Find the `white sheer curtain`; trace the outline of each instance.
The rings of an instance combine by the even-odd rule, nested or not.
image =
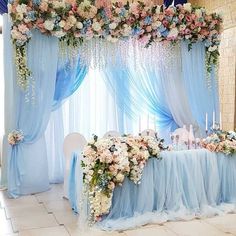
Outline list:
[[[95,70],[91,69],[88,74],[83,83],[75,94],[64,103],[63,108],[63,119],[64,125],[65,135],[72,132],[78,132],[84,135],[86,139],[90,139],[94,133],[100,137],[103,136],[106,132],[110,130],[114,130],[119,131],[119,125],[118,118],[119,109],[116,104],[116,96],[109,91],[102,77],[104,75],[99,70]],[[132,120],[124,114],[124,121],[125,133],[132,133],[137,134],[139,131],[139,120]],[[141,114],[141,129],[146,129],[148,124],[147,123],[147,118],[148,114]],[[153,118],[149,116],[149,128],[153,128]]]

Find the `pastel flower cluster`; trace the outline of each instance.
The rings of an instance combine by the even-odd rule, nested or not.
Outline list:
[[[220,130],[215,130],[214,133],[201,141],[201,146],[204,148],[208,149],[209,151],[216,152],[221,152],[227,155],[231,155],[235,153],[236,153],[236,132],[232,131],[228,131],[228,132]]]
[[[31,37],[31,29],[37,29],[45,34],[55,36],[70,43],[71,41],[75,46],[77,41],[78,45],[85,40],[89,40],[95,37],[107,40],[114,43],[120,40],[127,40],[132,38],[137,40],[147,47],[154,42],[158,42],[175,43],[181,40],[188,40],[190,49],[192,44],[201,41],[205,41],[207,60],[207,68],[210,72],[212,64],[216,64],[219,55],[218,46],[219,48],[222,18],[217,13],[207,14],[205,8],[192,7],[190,3],[174,6],[165,7],[156,5],[150,0],[134,0],[132,1],[124,0],[41,0],[34,4],[32,0],[15,0],[8,5],[10,15],[13,23],[12,32],[13,43],[18,47],[25,47]],[[28,76],[26,72],[24,76]]]
[[[102,216],[109,213],[112,201],[113,191],[116,186],[121,185],[126,177],[133,181],[135,184],[139,184],[141,180],[143,170],[146,163],[149,158],[154,157],[160,159],[160,151],[164,149],[163,141],[149,136],[133,136],[115,137],[99,139],[94,135],[94,140],[85,147],[83,154],[82,166],[84,175],[84,182],[88,190],[90,207],[91,217],[91,222],[96,222],[101,220]]]
[[[23,141],[24,137],[23,132],[20,130],[13,130],[12,132],[8,134],[8,143],[13,146],[18,144]]]

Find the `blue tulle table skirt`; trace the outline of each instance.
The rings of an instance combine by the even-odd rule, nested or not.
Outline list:
[[[127,178],[122,186],[115,189],[110,212],[97,226],[105,230],[122,230],[132,228],[150,223],[162,223],[171,220],[189,220],[195,218],[208,217],[229,212],[235,212],[236,208],[236,156],[227,156],[210,152],[202,149],[197,150],[177,151],[167,151],[162,153],[163,160],[151,159],[149,160],[143,172],[142,181],[140,185],[136,185]]]

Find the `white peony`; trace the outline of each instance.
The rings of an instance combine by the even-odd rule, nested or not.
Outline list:
[[[183,3],[184,10],[188,11],[189,12],[193,11],[192,10],[192,8],[191,3],[185,3],[184,5]]]
[[[27,12],[27,5],[23,4],[19,4],[21,5],[17,5],[16,10],[17,12],[23,14]]]
[[[78,29],[82,29],[83,28],[83,24],[81,22],[77,22],[76,26]]]
[[[201,9],[197,9],[196,8],[195,13],[198,18],[202,17],[202,10]]]
[[[94,22],[92,25],[93,30],[96,31],[100,31],[101,30],[101,26],[99,22]]]
[[[114,22],[110,24],[109,23],[109,27],[112,31],[113,30],[117,27],[117,24]]]
[[[178,35],[178,29],[175,27],[176,28],[172,28],[169,33],[168,36],[168,37],[172,38],[172,37],[176,38]]]
[[[53,30],[54,26],[54,21],[48,20],[47,19],[44,23],[44,26],[46,30],[51,31]]]

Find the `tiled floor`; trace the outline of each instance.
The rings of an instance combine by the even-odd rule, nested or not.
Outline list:
[[[63,199],[63,185],[53,185],[51,191],[30,196],[22,197],[16,200],[8,199],[5,192],[0,191],[0,236],[177,236],[224,236],[236,235],[236,214],[229,214],[224,216],[206,219],[204,220],[196,220],[185,222],[169,222],[163,225],[148,225],[134,230],[130,230],[122,232],[112,232],[110,233],[97,230],[83,231],[77,225],[77,216],[74,215],[71,210],[67,200]]]

